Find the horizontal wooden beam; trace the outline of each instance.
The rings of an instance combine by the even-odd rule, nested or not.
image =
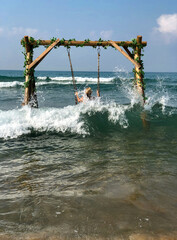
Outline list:
[[[65,40],[64,42],[57,44],[60,46],[76,46],[80,45],[87,46],[93,46],[91,47],[96,46],[94,47],[99,46],[105,47],[106,46],[111,46],[110,42],[108,41],[91,41],[87,42],[83,41],[71,41]],[[115,41],[115,43],[119,46],[131,47],[132,43],[132,41]],[[40,40],[39,46],[40,45],[49,45],[53,42],[50,40]],[[35,45],[37,44],[37,40],[36,40],[32,42],[30,42],[30,38],[29,37],[29,42],[31,45]],[[142,42],[142,45],[145,46],[147,45],[147,42],[143,41],[145,42]]]
[[[38,57],[28,66],[28,69],[34,68],[37,67],[37,66],[45,57],[58,43],[60,40],[58,39],[54,42],[52,43],[54,44],[52,44]]]
[[[115,42],[111,40],[109,41],[112,46],[114,47],[120,52],[128,59],[138,68],[142,67],[141,66],[140,64],[133,59],[125,52],[115,43],[117,42]]]

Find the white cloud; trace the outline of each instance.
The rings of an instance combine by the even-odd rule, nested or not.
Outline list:
[[[0,36],[4,35],[5,36],[9,37],[14,36],[21,36],[19,37],[27,35],[30,36],[34,36],[36,37],[37,32],[38,34],[38,30],[33,28],[29,28],[17,27],[10,28],[6,27],[0,27]]]
[[[174,41],[176,41],[177,35],[177,14],[162,14],[157,20],[158,27],[156,27],[153,29],[153,33],[156,34],[161,34],[161,38],[168,44]]]
[[[100,36],[106,40],[110,39],[112,36],[113,32],[114,31],[110,30],[107,31],[104,30],[100,32]]]
[[[157,20],[157,22],[159,26],[157,29],[159,32],[164,33],[168,33],[172,34],[177,35],[177,14],[170,14],[166,15],[161,15]]]
[[[94,30],[89,33],[89,34],[92,39],[98,39],[100,37],[104,39],[104,40],[108,40],[111,39],[113,32],[112,30],[103,30],[100,32],[94,31]]]
[[[31,36],[35,35],[38,31],[37,29],[30,28],[16,27],[11,28],[13,29],[8,30],[9,35],[27,35]]]
[[[156,28],[154,30],[163,34],[168,34],[172,35],[177,36],[177,14],[163,14],[165,15],[161,15],[157,20],[157,22],[159,26]]]

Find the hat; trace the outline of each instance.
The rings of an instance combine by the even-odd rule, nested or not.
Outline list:
[[[92,91],[90,87],[88,87],[87,89],[86,87],[85,93],[87,94],[92,93]]]

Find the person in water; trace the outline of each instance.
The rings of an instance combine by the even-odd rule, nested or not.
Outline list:
[[[87,98],[89,99],[87,100],[92,100],[95,98],[91,96],[92,92],[92,89],[89,87],[85,89],[85,93]],[[75,94],[77,98],[78,103],[79,102],[83,102],[84,98],[84,97],[79,98],[78,93],[77,91]],[[97,89],[97,96],[100,97],[99,91]]]

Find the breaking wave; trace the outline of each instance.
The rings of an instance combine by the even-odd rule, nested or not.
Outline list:
[[[89,77],[77,77],[76,75],[75,79],[77,83],[85,83],[89,82],[87,83],[97,84],[97,78]],[[61,83],[65,82],[72,83],[72,77],[50,77],[49,79],[53,80],[54,81],[60,82]],[[114,81],[115,78],[113,77],[110,77],[106,78],[100,78],[100,83],[109,83],[113,81]],[[40,77],[37,78],[40,79]]]
[[[128,121],[125,115],[126,110],[128,110],[129,106],[122,106],[115,103],[110,103],[104,104],[97,100],[79,104],[75,106],[69,106],[62,108],[52,108],[32,109],[26,106],[20,109],[15,109],[7,111],[0,111],[0,137],[5,139],[10,138],[16,138],[24,134],[29,134],[33,131],[42,132],[47,132],[68,133],[81,135],[83,136],[92,134],[92,121],[95,121],[99,123],[100,117],[103,117],[104,124],[113,124],[111,125],[119,124],[123,128],[128,128]]]
[[[76,105],[72,105],[62,108],[50,108],[32,109],[27,106],[22,108],[5,111],[0,110],[0,139],[16,138],[26,134],[33,134],[34,132],[43,133],[72,134],[80,136],[84,136],[95,135],[99,133],[103,134],[110,132],[115,132],[132,127],[135,129],[140,128],[141,124],[142,113],[144,112],[144,118],[148,120],[151,114],[152,115],[151,120],[155,121],[160,118],[166,125],[166,118],[169,117],[169,124],[175,125],[177,120],[177,110],[172,108],[159,103],[155,103],[150,110],[144,110],[150,107],[148,106],[142,107],[134,101],[128,105],[120,105],[114,102],[104,103],[99,100],[101,99],[96,99],[96,100]]]
[[[176,86],[173,85],[167,88],[166,85],[170,82],[160,77],[153,80],[149,77],[148,82],[148,86],[146,92],[147,99],[146,104],[142,107],[140,103],[142,99],[140,97],[132,86],[130,75],[123,75],[117,74],[117,77],[105,77],[100,79],[101,84],[113,84],[115,91],[119,92],[120,103],[118,103],[113,100],[108,100],[113,97],[108,95],[106,99],[96,99],[93,101],[76,105],[71,105],[61,108],[49,108],[31,109],[26,106],[22,108],[10,110],[0,110],[0,139],[16,138],[23,135],[37,133],[43,133],[72,134],[80,136],[90,136],[104,133],[121,131],[129,128],[138,130],[142,125],[141,119],[142,111],[146,113],[142,115],[148,120],[155,121],[160,125],[161,124],[172,126],[176,129],[177,113],[176,96]],[[50,84],[72,84],[72,78],[65,76],[50,77],[44,76],[38,76],[36,86],[40,86]],[[9,81],[9,77],[2,80],[2,75],[1,77],[0,88],[13,88],[22,87],[24,79],[16,78],[15,81]],[[77,84],[81,84],[89,82],[93,84],[97,84],[97,78],[91,77],[76,77]],[[102,87],[103,91],[106,91],[108,85],[105,85],[105,90],[103,86]],[[126,97],[127,101],[123,102],[123,97]],[[173,78],[169,84],[176,81]],[[157,81],[154,87],[153,81]],[[119,80],[119,84],[115,82]]]
[[[18,81],[15,81],[11,82],[0,82],[0,88],[15,88],[16,87],[23,86],[23,83]]]
[[[72,77],[62,77],[58,76],[54,77],[40,76],[36,78],[36,86],[48,85],[53,84],[61,85],[72,84]],[[15,88],[21,86],[23,86],[24,82],[24,77],[15,77],[17,78],[9,77],[2,77],[1,75],[0,88]],[[75,79],[77,84],[97,84],[97,78],[91,77],[77,77],[76,75]],[[117,79],[114,77],[110,77],[106,78],[100,78],[100,83],[103,84],[110,84],[114,83]]]

